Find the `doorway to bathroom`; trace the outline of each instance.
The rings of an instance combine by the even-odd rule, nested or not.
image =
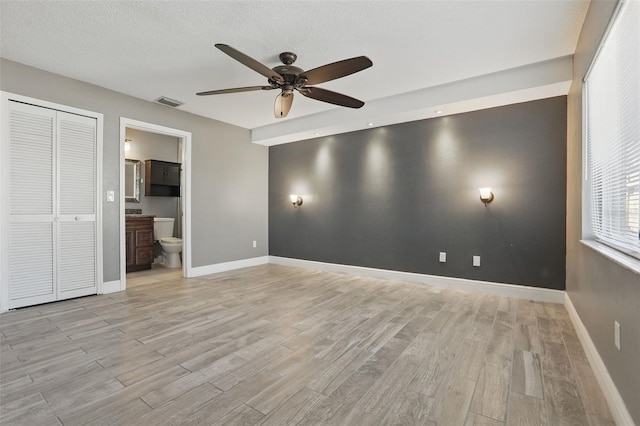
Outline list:
[[[120,290],[124,290],[128,287],[182,277],[191,277],[191,213],[190,209],[191,181],[190,177],[191,149],[191,133],[186,131],[121,117],[120,122],[120,206]],[[174,219],[173,234],[167,237],[180,237],[182,241],[181,253],[166,254],[176,248],[160,247],[159,243],[154,243],[153,220],[152,216],[167,219]],[[161,185],[156,188],[150,188],[152,173],[154,182],[158,175],[172,181],[170,185]],[[140,265],[132,268],[131,261],[131,242],[142,245],[133,249],[133,256],[138,255]],[[133,226],[141,230],[135,238],[130,238],[132,233],[126,230],[132,225],[132,218],[138,221]],[[176,267],[175,258],[170,262],[159,262],[168,256],[172,257],[181,256],[181,267]],[[179,174],[179,185],[175,175],[173,169]],[[157,160],[152,163],[145,160]]]

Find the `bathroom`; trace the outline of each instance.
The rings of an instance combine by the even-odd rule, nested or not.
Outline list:
[[[127,235],[131,230],[131,237],[127,236],[127,277],[138,277],[142,275],[146,278],[170,272],[174,275],[182,276],[181,251],[182,253],[182,230],[180,192],[181,188],[177,186],[171,187],[149,185],[154,180],[150,177],[165,174],[168,172],[153,171],[150,163],[144,164],[148,160],[157,160],[153,167],[176,165],[176,184],[180,183],[179,163],[181,156],[180,138],[130,128],[126,128],[125,139],[125,220],[127,224]],[[136,229],[136,221],[148,220],[148,227]],[[137,247],[129,247],[129,243]],[[136,246],[142,242],[142,247]]]

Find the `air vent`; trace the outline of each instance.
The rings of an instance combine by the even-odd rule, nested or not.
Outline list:
[[[166,106],[175,107],[173,108],[178,107],[184,104],[183,102],[163,96],[162,96],[154,100],[156,102]]]

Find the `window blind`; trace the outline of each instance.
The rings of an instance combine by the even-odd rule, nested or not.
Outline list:
[[[640,259],[640,45],[640,1],[628,1],[621,4],[585,80],[586,112],[587,178],[590,182],[591,220],[593,233],[599,241]]]

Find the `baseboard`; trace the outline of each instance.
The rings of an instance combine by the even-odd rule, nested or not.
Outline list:
[[[238,269],[266,264],[270,261],[268,256],[262,256],[258,257],[234,261],[221,263],[191,268],[189,277],[197,277],[207,275]]]
[[[115,281],[103,282],[102,287],[102,294],[107,294],[121,291],[121,281],[119,280],[113,280]]]
[[[499,295],[543,302],[556,303],[560,304],[564,303],[564,291],[526,286],[481,281],[397,271],[346,265],[328,263],[273,256],[269,256],[269,263],[287,266],[291,266],[330,272],[338,272],[353,275],[404,281],[446,288]]]
[[[565,294],[565,306],[590,364],[592,368],[609,406],[613,418],[617,425],[633,425],[635,424],[626,406],[601,357],[568,294]]]

